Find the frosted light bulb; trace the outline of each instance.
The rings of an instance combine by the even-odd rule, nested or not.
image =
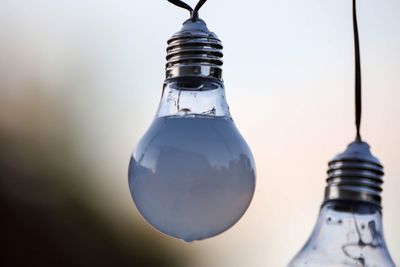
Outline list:
[[[224,86],[222,80],[222,45],[217,36],[209,31],[203,21],[193,13],[193,17],[185,22],[183,28],[168,41],[167,75],[158,111],[151,126],[139,143],[131,159],[129,170],[129,183],[132,197],[140,213],[150,224],[163,233],[189,242],[208,238],[219,234],[231,227],[242,217],[251,202],[255,188],[255,165],[251,151],[237,129],[231,117],[225,97]]]
[[[311,236],[305,246],[291,262],[287,267],[327,267],[364,266],[395,267],[386,246],[383,231],[382,220],[381,199],[383,168],[379,161],[370,153],[369,146],[364,142],[358,140],[350,144],[345,152],[339,155],[330,162],[329,167],[325,201],[321,209],[320,214]]]

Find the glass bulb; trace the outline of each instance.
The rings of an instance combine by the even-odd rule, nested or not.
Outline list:
[[[381,163],[371,152],[369,145],[358,138],[350,144],[344,152],[337,155],[329,162],[327,184],[325,192],[325,200],[315,227],[311,236],[305,246],[287,267],[301,267],[305,266],[312,267],[344,267],[348,266],[375,267],[395,267],[386,246],[383,232],[381,206],[381,197],[384,171]]]
[[[250,205],[255,189],[255,165],[251,151],[237,129],[230,115],[228,106],[226,102],[224,88],[221,82],[214,82],[210,79],[192,78],[165,82],[161,102],[156,117],[150,128],[139,143],[131,159],[129,170],[129,185],[134,202],[142,215],[150,224],[163,233],[189,242],[204,239],[220,234],[235,224],[242,216]]]
[[[304,247],[300,252],[291,262],[287,267],[322,267],[360,266],[367,267],[395,267],[386,246],[382,226],[382,219],[381,208],[375,205],[359,202],[353,202],[334,201],[327,202],[323,205],[316,225],[310,238]]]

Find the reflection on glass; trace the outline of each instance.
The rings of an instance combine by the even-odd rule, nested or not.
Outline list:
[[[139,211],[147,221],[161,232],[188,242],[205,239],[220,234],[232,226],[240,219],[247,209],[253,196],[255,188],[255,167],[253,157],[249,148],[237,129],[229,113],[229,109],[225,99],[225,91],[221,83],[202,79],[188,82],[166,82],[158,112],[150,128],[139,143],[131,160],[129,171],[129,183],[133,199]]]
[[[381,208],[367,203],[349,202],[343,202],[336,201],[324,203],[318,221],[310,238],[304,247],[287,267],[319,267],[323,266],[330,267],[352,266],[371,267],[395,267],[387,249],[384,238],[383,232]]]
[[[131,192],[137,207],[146,220],[162,232],[188,242],[207,238],[218,234],[226,230],[236,223],[246,211],[251,201],[255,186],[255,168],[251,152],[229,116],[188,115],[178,116],[157,117],[143,138],[131,160],[129,179]]]

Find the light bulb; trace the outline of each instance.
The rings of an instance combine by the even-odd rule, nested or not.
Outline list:
[[[355,47],[355,111],[357,135],[356,140],[347,147],[346,151],[336,156],[329,164],[328,176],[325,197],[318,219],[311,236],[303,248],[287,267],[344,267],[349,266],[358,267],[396,267],[387,249],[384,237],[382,223],[381,194],[384,174],[382,165],[378,159],[373,156],[367,143],[363,142],[360,134],[362,106],[361,65],[356,6],[356,0],[352,0],[353,6],[353,23]]]
[[[232,120],[226,100],[222,76],[222,45],[217,36],[208,30],[203,20],[195,17],[185,22],[182,30],[175,34],[169,41],[167,60],[167,75],[158,111],[151,126],[139,143],[131,159],[129,170],[129,184],[132,197],[140,213],[150,224],[163,233],[188,242],[205,239],[220,234],[235,224],[242,216],[250,205],[255,189],[255,165],[251,151]]]
[[[381,199],[383,168],[379,161],[370,152],[369,146],[364,142],[358,140],[350,144],[345,152],[339,155],[330,162],[329,167],[325,201],[322,206],[318,220],[311,236],[305,246],[291,262],[287,267],[322,267],[360,266],[367,267],[395,267],[386,246],[383,231],[382,220]]]

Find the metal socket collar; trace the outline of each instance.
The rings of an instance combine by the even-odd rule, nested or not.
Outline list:
[[[366,202],[374,205],[381,206],[381,197],[384,172],[383,167],[379,160],[373,156],[370,150],[370,146],[366,143],[360,140],[356,140],[347,147],[346,151],[338,155],[332,160],[329,162],[329,166],[327,182],[328,184],[325,191],[325,201],[337,200],[356,201]]]
[[[189,19],[183,24],[183,28],[170,39],[168,41],[166,71],[166,80],[182,77],[199,77],[216,79],[222,81],[222,67],[223,63],[222,59],[223,55],[222,51],[223,47],[221,42],[215,34],[209,31],[204,21],[200,19]]]

